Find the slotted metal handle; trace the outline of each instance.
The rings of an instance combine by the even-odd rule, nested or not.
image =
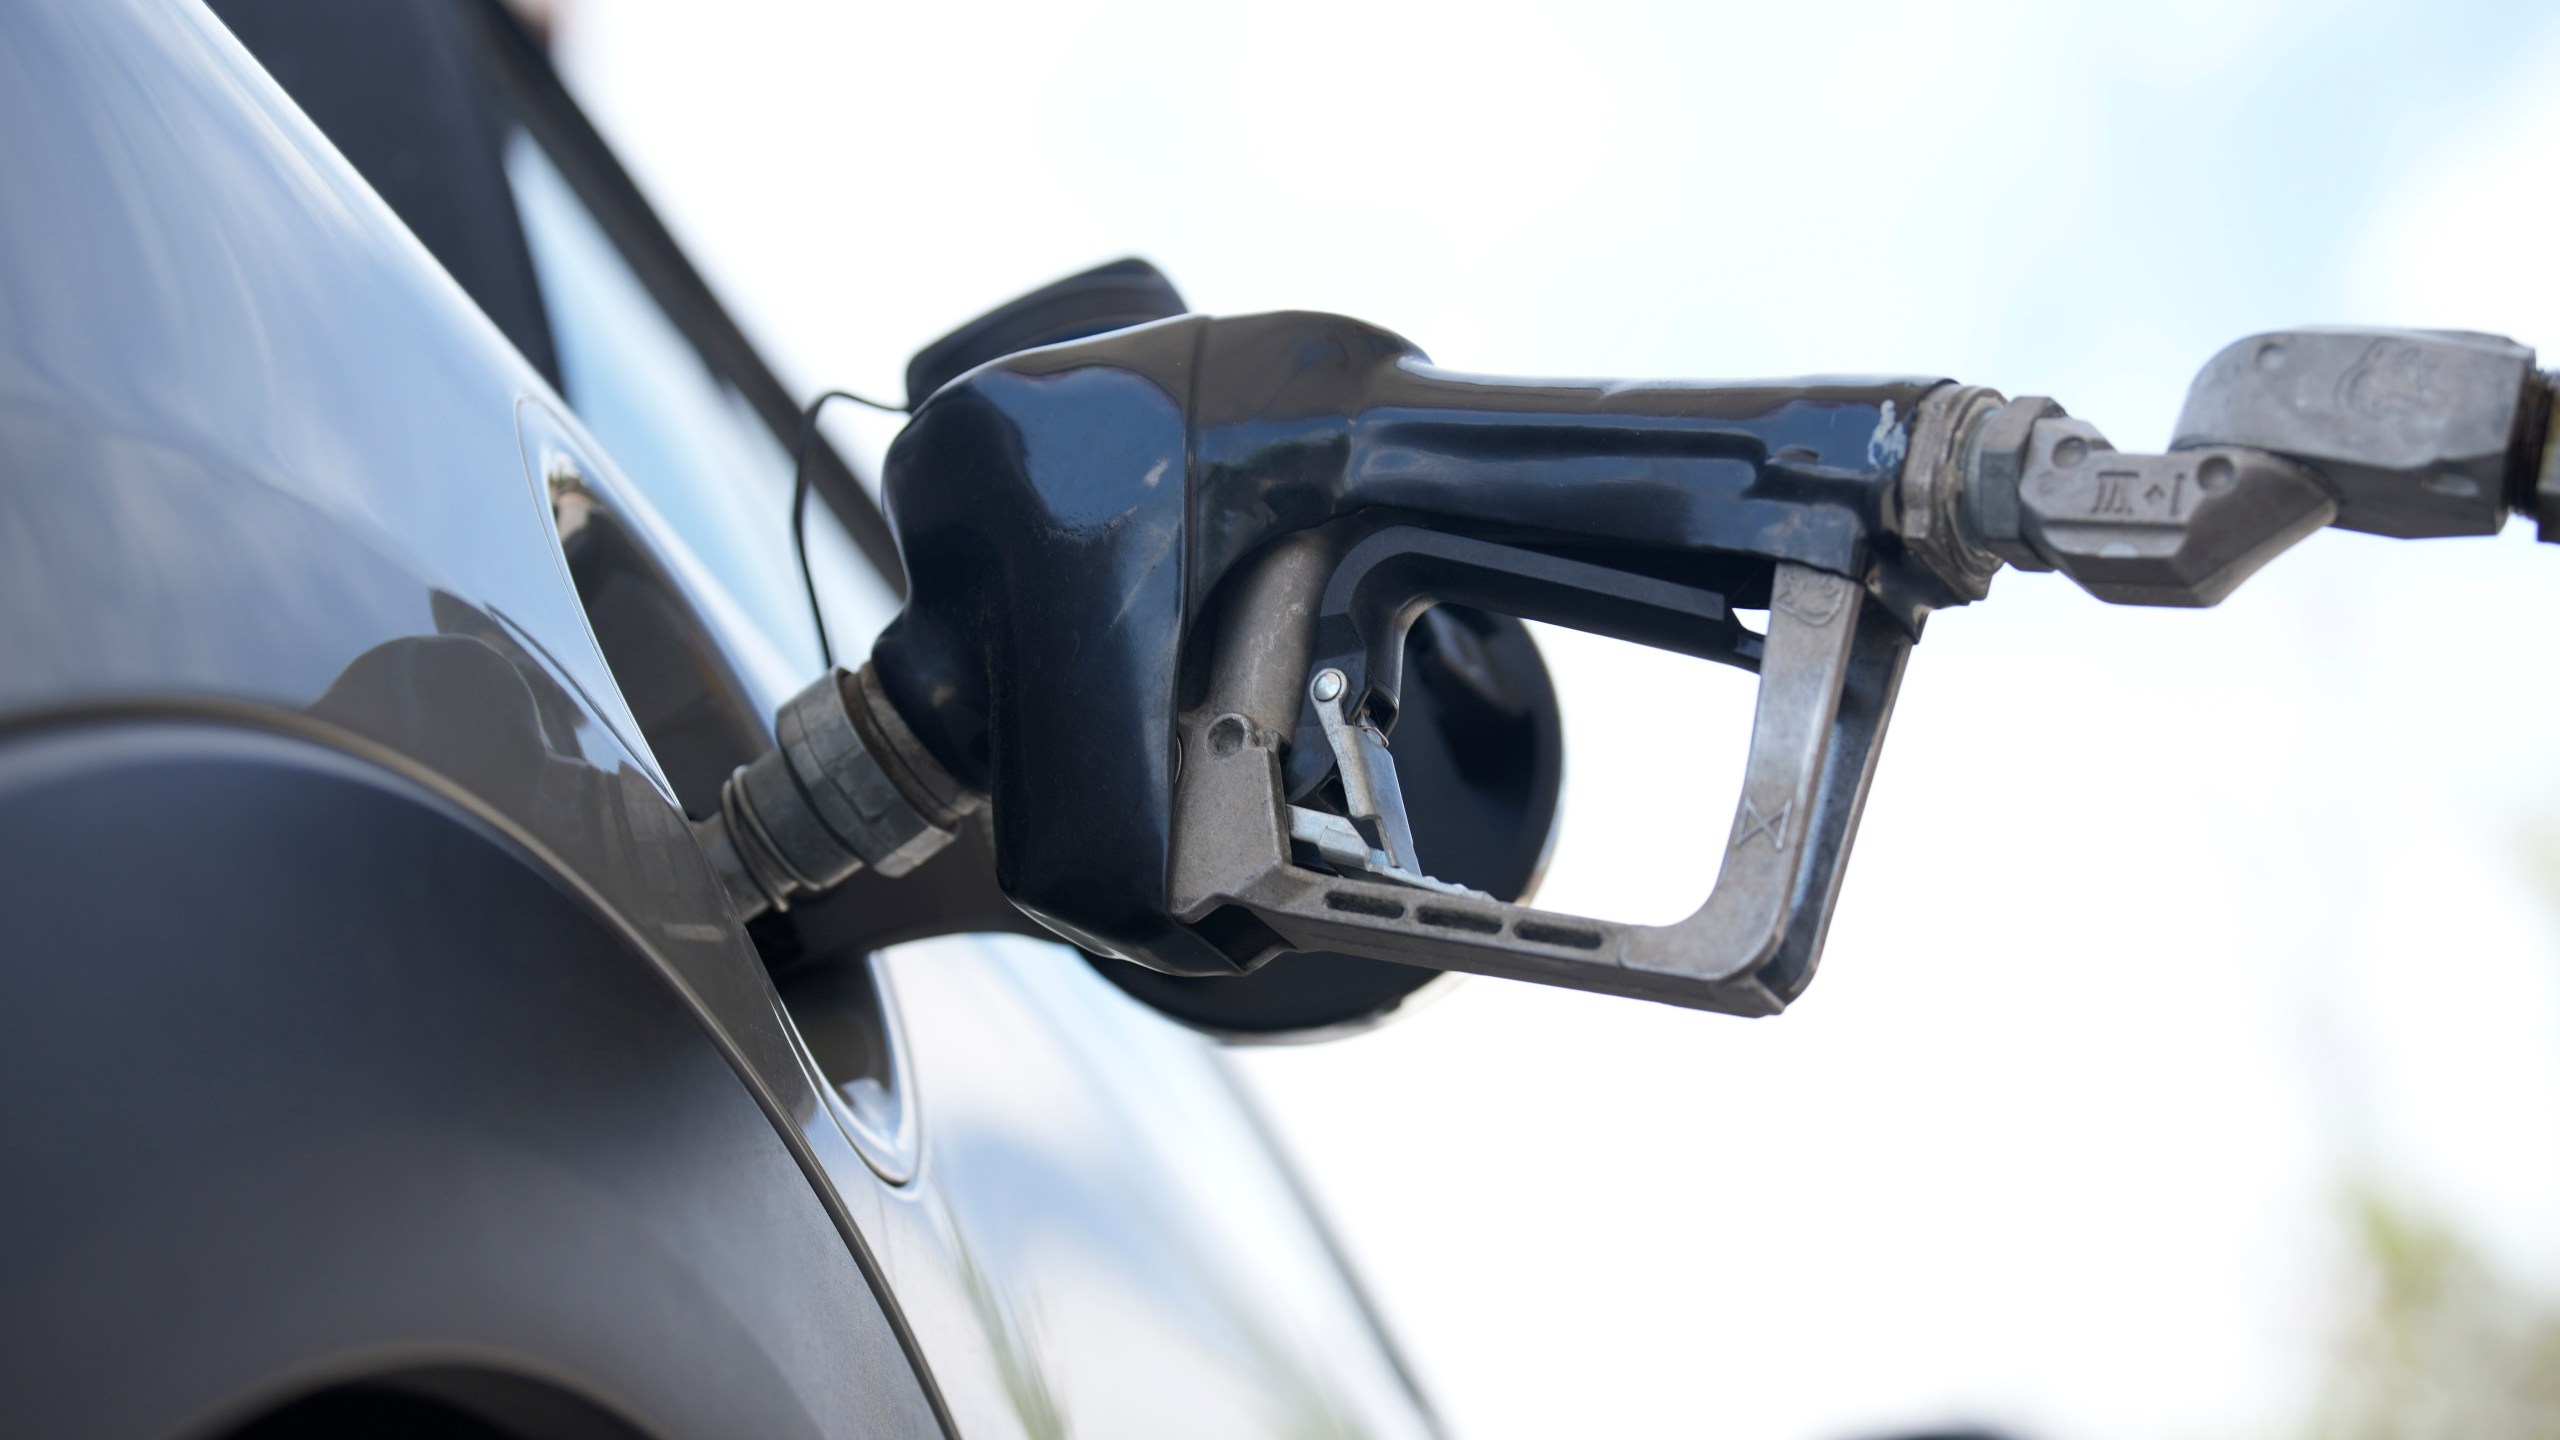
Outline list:
[[[1759,1015],[1780,1011],[1811,978],[1911,640],[1850,579],[1783,562],[1775,570],[1750,754],[1715,886],[1695,914],[1670,926],[1625,925],[1360,875],[1325,873],[1293,860],[1278,730],[1238,711],[1203,709],[1186,718],[1171,897],[1175,918],[1247,950],[1265,942],[1644,997],[1728,1013]]]

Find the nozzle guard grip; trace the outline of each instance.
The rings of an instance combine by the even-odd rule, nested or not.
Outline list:
[[[1170,894],[1173,915],[1246,966],[1277,949],[1329,949],[1413,964],[1569,985],[1742,1015],[1776,1014],[1810,982],[1910,644],[1910,635],[1860,585],[1825,571],[1782,561],[1776,565],[1750,754],[1717,881],[1705,903],[1685,921],[1663,926],[1634,925],[1558,914],[1478,896],[1430,891],[1312,869],[1292,861],[1279,733],[1214,703],[1184,716]]]

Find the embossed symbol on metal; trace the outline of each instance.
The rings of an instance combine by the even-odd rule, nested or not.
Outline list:
[[[1737,849],[1756,837],[1766,837],[1772,849],[1785,849],[1785,831],[1792,814],[1793,798],[1788,799],[1772,813],[1763,811],[1747,794],[1742,800],[1737,816],[1735,834],[1728,848]]]
[[[2339,381],[2338,396],[2345,409],[2379,420],[2394,420],[2433,412],[2443,407],[2447,387],[2442,366],[2430,350],[2393,339],[2378,339]]]
[[[1824,625],[1838,615],[1846,598],[1848,583],[1838,577],[1790,566],[1779,569],[1771,604],[1773,608],[1812,625]]]

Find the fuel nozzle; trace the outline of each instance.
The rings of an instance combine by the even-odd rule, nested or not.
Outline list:
[[[719,812],[695,824],[697,839],[720,875],[742,920],[789,908],[793,898],[830,891],[867,866],[886,877],[901,877],[950,844],[963,820],[982,803],[929,754],[883,694],[867,664],[858,670],[833,669],[785,703],[776,716],[776,745],[723,782]]]
[[[1439,369],[1401,337],[1340,316],[1178,317],[983,363],[934,390],[890,449],[882,475],[911,589],[861,671],[831,673],[783,707],[774,750],[734,774],[699,837],[747,918],[836,887],[865,867],[890,878],[915,870],[985,804],[995,891],[1031,922],[1091,950],[1187,977],[1239,976],[1288,951],[1328,952],[1627,994],[1741,1015],[1778,1013],[1811,983],[1906,660],[1930,611],[1982,599],[2002,564],[2060,572],[2111,603],[2210,606],[2290,544],[2326,524],[2396,536],[2487,534],[2523,510],[2560,535],[2560,473],[2545,463],[2552,384],[2513,341],[2453,332],[2295,330],[2244,339],[2204,367],[2164,454],[2125,453],[2053,402],[1922,378],[1636,384],[1498,379]],[[1408,635],[1437,606],[1558,624],[1740,667],[1760,679],[1742,785],[1705,903],[1678,923],[1644,926],[1545,911],[1436,877],[1416,847],[1393,752]]]

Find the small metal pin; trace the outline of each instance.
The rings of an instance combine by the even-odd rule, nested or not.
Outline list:
[[[1320,704],[1332,702],[1341,697],[1347,685],[1346,676],[1337,669],[1328,668],[1319,672],[1313,679],[1311,686],[1311,694],[1314,700]]]

